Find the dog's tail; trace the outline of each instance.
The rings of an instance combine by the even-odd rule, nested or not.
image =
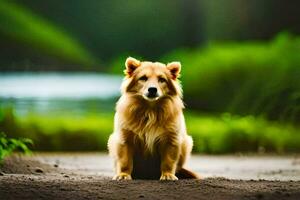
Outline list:
[[[191,171],[184,168],[181,168],[180,170],[176,172],[176,177],[177,175],[178,179],[200,179],[200,176],[194,172]]]

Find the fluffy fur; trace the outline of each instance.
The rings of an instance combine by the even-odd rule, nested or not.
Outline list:
[[[191,137],[187,135],[183,113],[184,105],[182,101],[182,94],[181,87],[177,79],[179,77],[181,66],[179,62],[173,62],[166,65],[158,62],[142,62],[130,57],[125,61],[125,78],[122,84],[121,91],[122,95],[117,103],[114,125],[114,132],[110,137],[108,143],[109,152],[115,162],[115,175],[113,179],[119,180],[137,178],[144,178],[148,179],[157,178],[161,180],[177,180],[176,175],[182,178],[197,178],[198,176],[194,173],[182,168],[192,149],[193,142]],[[155,93],[150,94],[150,88],[155,88]]]

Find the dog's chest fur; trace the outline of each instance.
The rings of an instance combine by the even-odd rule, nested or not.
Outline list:
[[[149,153],[153,153],[158,142],[163,139],[166,134],[167,130],[166,129],[161,122],[158,113],[151,112],[147,112],[143,114],[145,115],[139,117],[139,120],[136,120],[130,123],[128,123],[127,127],[131,130],[134,135],[133,139],[135,143],[139,143],[140,145],[144,146],[145,150],[151,152]]]
[[[152,107],[146,104],[141,100],[136,98],[128,99],[123,96],[120,100],[117,105],[118,117],[118,127],[126,131],[128,135],[124,135],[125,139],[132,140],[132,142],[140,144],[144,150],[153,153],[158,143],[166,141],[170,141],[176,139],[178,132],[181,123],[178,117],[181,112],[182,106],[182,102],[179,98],[177,99],[170,99],[162,100],[158,103]]]

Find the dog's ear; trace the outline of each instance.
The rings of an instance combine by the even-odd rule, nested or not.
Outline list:
[[[138,60],[132,57],[128,57],[125,62],[125,68],[126,66],[125,72],[124,70],[126,76],[131,77],[135,69],[141,65],[141,62]]]
[[[167,64],[167,69],[169,70],[171,74],[171,78],[174,80],[176,80],[180,75],[181,67],[181,63],[179,62],[172,62]]]

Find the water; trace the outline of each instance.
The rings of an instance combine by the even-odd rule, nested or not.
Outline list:
[[[98,112],[101,110],[108,110],[113,109],[113,106],[116,99],[120,94],[119,90],[122,79],[121,76],[110,75],[95,73],[4,73],[0,74],[0,103],[1,107],[13,107],[18,114],[25,114],[31,112],[39,112],[43,113],[48,112]]]

